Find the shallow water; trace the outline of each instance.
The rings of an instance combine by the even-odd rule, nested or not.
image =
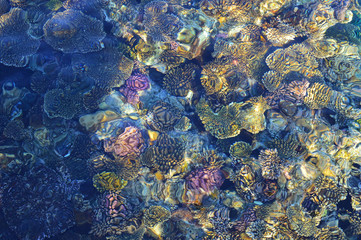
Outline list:
[[[180,239],[359,239],[361,234],[361,105],[360,6],[358,0],[136,0],[0,0],[0,240],[42,239]]]

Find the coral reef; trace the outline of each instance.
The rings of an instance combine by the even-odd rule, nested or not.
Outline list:
[[[103,172],[99,174],[96,174],[93,178],[93,184],[96,189],[101,192],[108,191],[118,191],[125,187],[127,185],[127,181],[122,179],[113,172]]]
[[[97,239],[120,240],[163,239],[185,240],[280,239],[284,240],[339,239],[359,239],[361,233],[361,2],[357,0],[0,0],[0,239]]]
[[[281,160],[279,156],[278,155],[277,149],[267,149],[265,150],[261,150],[259,157],[259,161],[261,162],[262,168],[262,176],[266,179],[276,179],[279,177],[281,169],[280,170],[281,164]]]
[[[29,29],[29,25],[26,21],[26,12],[19,8],[12,8],[10,11],[0,16],[0,33],[1,31],[0,39],[1,45],[0,58],[0,62],[5,65],[10,66],[23,67],[27,65],[29,56],[35,54],[38,49],[40,45],[40,41],[29,36],[27,32]]]
[[[133,228],[134,226],[130,220],[138,213],[139,209],[137,209],[140,202],[132,198],[132,201],[128,200],[116,192],[109,192],[105,192],[98,198],[94,216],[94,223],[92,227],[91,233],[99,237],[104,236],[116,236],[128,231],[129,228]]]
[[[186,179],[187,193],[188,203],[199,204],[201,203],[204,196],[209,195],[223,184],[224,176],[220,169],[216,168],[212,169],[206,168],[198,169],[190,172]]]
[[[126,87],[134,91],[140,91],[148,89],[150,86],[150,82],[149,78],[145,75],[143,74],[138,73],[131,75],[126,81]]]
[[[197,106],[197,112],[207,131],[208,131],[217,138],[222,139],[233,137],[238,135],[242,129],[244,129],[254,134],[258,133],[265,129],[265,120],[264,113],[269,107],[263,97],[257,97],[249,100],[243,103],[232,103],[226,106],[223,106],[219,112],[215,113],[212,111],[210,107],[204,99],[201,99]]]
[[[81,94],[71,94],[70,91],[65,91],[62,89],[54,89],[47,92],[44,97],[44,110],[50,118],[54,118],[59,117],[66,119],[70,119],[74,117],[80,110],[82,106],[81,105]]]
[[[232,144],[229,150],[230,155],[234,158],[243,158],[248,157],[250,156],[252,151],[251,147],[248,143],[241,141],[240,141]]]
[[[195,66],[191,64],[190,64],[179,67],[178,67],[170,69],[167,73],[164,78],[163,83],[164,88],[172,94],[172,95],[177,96],[183,97],[187,96],[192,89],[193,85],[194,85],[195,71]]]
[[[143,163],[154,168],[159,170],[163,173],[167,173],[171,170],[180,165],[184,160],[184,150],[185,152],[184,144],[180,141],[165,134],[161,134],[157,139],[156,143],[148,148],[143,156]]]
[[[154,227],[154,226],[167,220],[170,218],[171,214],[168,210],[161,206],[152,206],[149,208],[144,210],[144,215],[143,219],[144,225],[150,228]]]
[[[113,152],[114,155],[122,157],[128,155],[133,154],[140,155],[142,151],[143,151],[145,147],[145,143],[141,133],[136,127],[129,127],[125,128],[124,132],[115,138],[107,139],[104,142],[104,148],[105,152]]]
[[[181,115],[180,110],[168,103],[167,102],[159,101],[152,107],[151,112],[147,120],[147,121],[151,128],[157,131],[168,131],[172,129],[181,118]]]
[[[123,55],[123,51],[117,47],[113,41],[109,40],[110,41],[104,41],[104,48],[100,51],[95,52],[91,52],[84,54],[72,54],[72,68],[75,73],[88,77],[94,80],[95,86],[99,87],[103,89],[110,89],[114,87],[118,87],[123,85],[126,79],[130,77],[134,66],[134,62],[125,56]]]
[[[44,24],[45,41],[55,49],[68,53],[78,53],[76,52],[85,53],[92,52],[101,50],[104,47],[101,41],[104,39],[105,35],[103,28],[102,22],[86,15],[79,11],[71,9],[68,9],[63,12],[56,14]]]
[[[58,234],[63,232],[74,225],[74,216],[72,204],[67,198],[72,195],[72,188],[71,184],[65,182],[61,176],[53,170],[43,166],[39,166],[32,169],[24,175],[13,176],[3,180],[1,185],[4,190],[2,198],[4,215],[7,222],[12,229],[20,239],[44,239]],[[44,202],[43,198],[47,199]]]
[[[269,68],[275,71],[284,76],[292,71],[298,72],[309,78],[315,76],[322,76],[322,73],[318,69],[318,63],[315,57],[311,54],[309,49],[304,45],[299,44],[295,44],[285,49],[278,49],[271,54],[267,56],[266,61]]]

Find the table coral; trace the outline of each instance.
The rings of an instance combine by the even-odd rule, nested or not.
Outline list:
[[[101,50],[104,47],[101,41],[105,37],[105,33],[103,30],[103,24],[98,20],[86,15],[79,11],[71,9],[67,9],[66,11],[55,14],[52,18],[47,21],[44,26],[45,41],[55,49],[68,53],[75,53],[79,52],[84,53],[92,52]]]
[[[1,45],[0,50],[0,62],[8,66],[24,67],[28,62],[28,57],[36,53],[40,45],[40,41],[29,36],[27,32],[30,26],[26,21],[26,12],[19,8],[12,8],[10,11],[0,16],[0,41]]]

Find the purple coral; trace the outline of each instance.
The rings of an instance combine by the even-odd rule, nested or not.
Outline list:
[[[91,233],[97,236],[115,235],[119,235],[126,231],[132,224],[131,218],[133,218],[137,213],[138,215],[140,210],[139,206],[140,204],[138,200],[130,197],[126,198],[122,196],[117,192],[105,192],[98,200],[98,205],[95,210],[94,219],[94,223],[92,227]]]
[[[150,86],[150,81],[147,75],[136,73],[132,75],[126,80],[126,87],[134,91],[140,91],[148,89]]]
[[[140,101],[139,99],[139,95],[138,95],[137,91],[132,90],[127,87],[124,87],[119,90],[121,94],[125,97],[126,101],[127,102],[134,106],[137,106]]]
[[[140,73],[136,73],[132,75],[126,80],[126,84],[119,90],[121,94],[125,97],[126,101],[127,102],[134,106],[137,106],[140,101],[138,91],[147,90],[150,86],[150,81],[147,75],[145,75]]]
[[[187,194],[189,198],[189,203],[200,203],[204,195],[209,195],[215,190],[219,188],[223,184],[224,180],[224,175],[219,168],[200,168],[191,172],[186,178]]]
[[[127,210],[123,202],[123,198],[119,195],[115,193],[111,192],[105,194],[103,200],[103,205],[106,215],[110,216],[111,217],[119,217],[125,218],[127,214]]]

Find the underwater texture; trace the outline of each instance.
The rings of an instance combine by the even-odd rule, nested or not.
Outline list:
[[[269,240],[361,240],[361,0],[0,0],[0,240]]]

